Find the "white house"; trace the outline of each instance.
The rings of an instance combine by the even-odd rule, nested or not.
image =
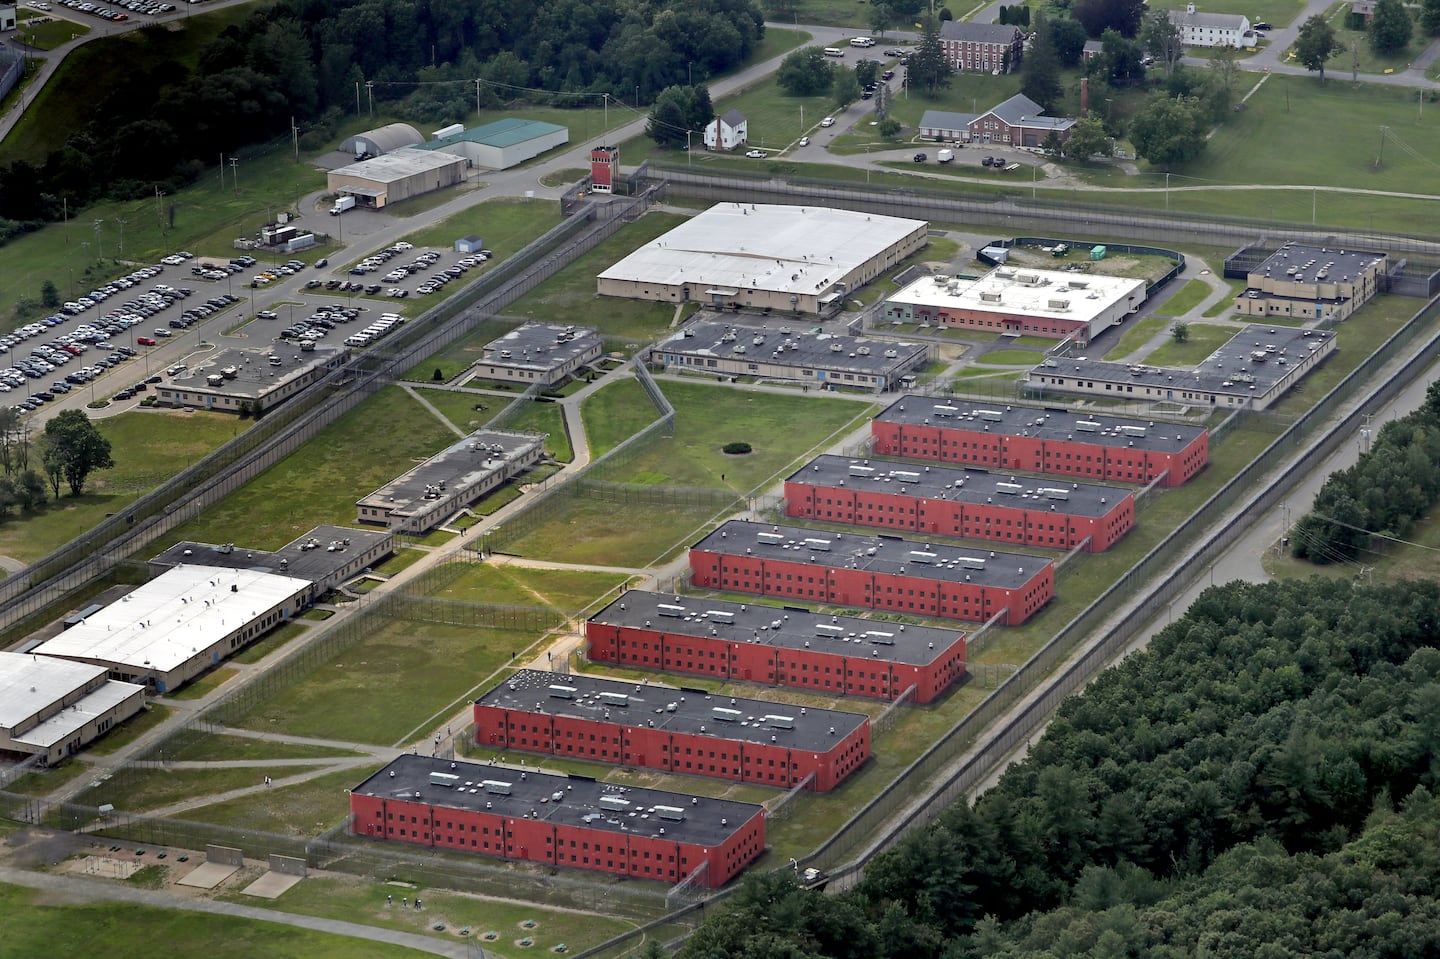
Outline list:
[[[1194,3],[1188,3],[1185,11],[1170,11],[1169,16],[1179,30],[1182,43],[1187,46],[1250,48],[1256,45],[1257,39],[1248,18],[1242,15],[1234,14],[1202,13],[1197,11]]]
[[[737,111],[732,109],[725,114],[712,120],[704,129],[704,143],[707,149],[732,151],[748,142],[747,119]]]

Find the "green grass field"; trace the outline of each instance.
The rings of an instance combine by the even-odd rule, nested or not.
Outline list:
[[[371,397],[326,429],[316,440],[270,469],[195,521],[174,532],[174,540],[192,539],[202,542],[242,542],[255,548],[274,549],[321,523],[350,524],[356,519],[354,502],[456,440],[453,432],[398,387],[390,386]]]
[[[555,275],[515,302],[507,310],[507,314],[539,321],[549,321],[561,316],[580,317],[584,324],[597,329],[605,341],[606,349],[629,353],[662,334],[676,314],[677,304],[642,302],[597,296],[595,277],[619,259],[673,228],[687,218],[672,213],[652,212],[621,229],[612,237],[587,253],[571,261]],[[472,348],[478,351],[480,343],[471,343]]]
[[[244,768],[165,769],[131,767],[107,781],[81,792],[75,801],[92,806],[107,803],[124,812],[141,812],[164,807],[176,803],[236,789],[260,785],[266,772],[256,769]],[[283,775],[293,775],[300,771],[288,766]]]
[[[92,29],[84,23],[24,8],[16,8],[17,27],[14,36],[28,46],[41,50],[51,50],[77,36],[86,36]]]
[[[1043,354],[1026,350],[1011,349],[1009,350],[995,350],[984,354],[976,359],[976,363],[982,365],[1035,365],[1041,362],[1044,358]]]
[[[156,702],[149,702],[142,711],[124,723],[112,729],[99,739],[86,746],[86,753],[90,755],[110,755],[123,748],[166,721],[173,713],[172,707],[162,705]]]
[[[325,759],[358,757],[365,754],[354,751],[304,743],[279,742],[242,736],[215,733],[201,736],[177,748],[166,750],[165,761],[181,762],[281,759]]]
[[[562,569],[541,569],[495,563],[475,564],[456,580],[433,593],[436,597],[486,604],[548,607],[564,614],[576,613],[600,597],[617,590],[629,581],[629,577],[621,574]]]
[[[1172,294],[1158,309],[1154,315],[1160,317],[1177,317],[1182,316],[1194,309],[1211,294],[1211,286],[1200,280],[1190,280]]]
[[[627,378],[611,382],[585,399],[582,405],[582,418],[592,461],[601,458],[622,442],[659,418],[659,414],[635,379]]]
[[[1188,339],[1182,343],[1171,339],[1151,352],[1144,360],[1149,365],[1186,368],[1193,367],[1235,336],[1238,331],[1235,327],[1200,323],[1188,323]]]
[[[82,904],[60,900],[53,894],[36,892],[14,885],[0,884],[0,914],[25,917],[23,921],[8,922],[0,954],[15,957],[103,954],[111,959],[153,959],[160,943],[168,955],[204,955],[209,959],[252,959],[257,955],[278,959],[350,959],[362,955],[369,959],[418,959],[429,954],[378,942],[327,934],[291,926],[210,913],[163,909],[127,902],[97,902]]]
[[[0,553],[28,561],[36,560],[97,524],[105,515],[119,510],[230,439],[250,424],[220,413],[196,412],[134,412],[96,419],[97,428],[110,441],[116,468],[93,473],[82,497],[71,497],[63,484],[60,500],[51,500],[44,509],[32,515],[14,514],[0,522]]]
[[[341,652],[308,675],[284,689],[242,719],[238,725],[255,730],[379,745],[394,745],[447,703],[454,702],[536,640],[534,635],[511,631],[432,624],[423,625],[423,642],[416,642],[417,624],[395,620],[385,625],[377,634]]]
[[[404,238],[413,245],[451,251],[456,238],[477,233],[495,254],[497,261],[514,253],[560,222],[559,203],[553,200],[500,197],[481,202],[426,228],[408,235]],[[567,122],[573,123],[575,115],[563,110]],[[532,118],[527,109],[526,118]]]
[[[373,766],[362,766],[325,774],[291,785],[275,784],[270,788],[247,795],[180,812],[175,818],[209,823],[244,830],[254,830],[293,837],[312,837],[334,826],[345,818],[348,812],[348,791],[374,773],[383,764],[377,763]],[[293,767],[278,767],[271,773],[276,778],[291,771]],[[266,770],[253,770],[263,776]]]

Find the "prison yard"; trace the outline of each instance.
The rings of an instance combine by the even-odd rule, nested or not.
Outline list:
[[[937,746],[952,756],[981,741],[972,721],[1014,700],[1058,637],[1268,450],[1280,435],[1397,333],[1418,344],[1438,328],[1422,299],[1383,293],[1334,324],[1275,314],[1258,323],[1333,335],[1340,346],[1263,410],[1038,387],[1031,375],[1070,361],[1111,361],[1186,377],[1258,320],[1241,314],[1250,281],[1225,270],[1235,247],[1180,245],[1172,254],[1129,249],[1116,227],[1011,244],[1016,226],[933,220],[922,244],[819,313],[703,302],[597,295],[597,275],[713,206],[677,190],[573,256],[560,203],[538,198],[489,199],[402,236],[418,249],[448,250],[456,236],[483,234],[494,258],[429,298],[345,298],[458,331],[432,351],[405,352],[425,334],[411,321],[384,347],[357,349],[356,371],[405,358],[385,376],[325,387],[334,396],[362,382],[354,406],[229,494],[108,567],[104,576],[10,628],[5,648],[33,652],[102,607],[120,610],[160,575],[144,559],[176,546],[200,566],[232,554],[285,553],[273,574],[297,573],[304,561],[340,564],[357,548],[339,534],[299,547],[315,529],[380,529],[392,538],[389,551],[340,575],[176,689],[128,673],[146,692],[141,710],[62,762],[0,779],[0,860],[64,878],[384,929],[504,956],[581,952],[616,939],[611,955],[685,935],[695,917],[664,918],[705,894],[719,862],[642,878],[638,860],[602,863],[597,832],[634,814],[666,822],[676,848],[724,802],[761,810],[764,838],[741,865],[755,873],[843,866],[875,830],[897,783],[919,795],[918,771]],[[1053,593],[1024,620],[927,616],[922,605],[862,608],[789,585],[765,598],[750,584],[696,586],[693,549],[733,519],[753,523],[766,544],[797,524],[782,483],[827,453],[848,473],[830,494],[844,496],[877,470],[888,494],[933,468],[915,452],[877,453],[875,421],[904,393],[937,417],[992,422],[1012,407],[1096,419],[1131,416],[1130,431],[1175,425],[1207,435],[1206,465],[1184,484],[1108,480],[1134,499],[1134,524],[1104,552],[1071,551],[813,516],[792,559],[818,570],[835,544],[905,542],[912,574],[956,554],[978,571],[999,552],[1053,570]],[[1431,123],[1400,91],[1270,75],[1215,133],[1204,159],[1174,173],[1052,164],[1014,174],[981,174],[970,149],[922,182],[910,168],[911,144],[875,137],[863,121],[826,142],[837,156],[876,156],[880,168],[822,168],[836,186],[910,190],[950,186],[982,197],[1075,200],[1101,205],[1416,233],[1429,229],[1431,197],[1400,197],[1430,165]],[[691,772],[640,759],[612,763],[522,739],[501,746],[476,735],[477,702],[538,674],[554,709],[536,708],[544,724],[587,678],[621,680],[631,692],[582,705],[604,715],[626,708],[637,731],[665,723],[665,699],[714,701],[710,736],[723,743],[728,701],[764,701],[775,731],[821,709],[852,713],[867,731],[869,755],[827,790]],[[17,956],[84,941],[125,957],[158,940],[174,950],[352,956],[358,940],[240,917],[161,909],[55,887],[4,886],[0,909],[32,917],[11,941]],[[143,409],[96,418],[117,462],[78,497],[61,497],[34,515],[0,519],[0,556],[34,562],[147,495],[200,459],[268,423],[214,412]],[[889,320],[892,298],[922,274],[997,285],[1027,271],[1064,271],[1083,291],[1086,278],[1127,277],[1148,285],[1146,307],[1078,341],[956,321]],[[838,625],[784,652],[781,623],[813,614],[821,625],[859,619],[860,666],[890,658],[907,627],[963,636],[963,673],[931,700],[899,687],[857,695],[781,659],[809,656]],[[568,787],[603,797],[569,837],[596,844],[582,869],[482,840],[441,831],[439,811],[502,809],[547,774],[573,778],[535,804],[560,823]],[[786,154],[831,109],[825,98],[789,98],[766,78],[716,103],[746,113],[762,162],[695,152],[680,159],[635,138],[621,152],[697,169],[806,177],[823,171]],[[775,611],[771,672],[734,667],[768,637],[742,638],[714,664],[601,656],[592,626],[634,591],[655,595],[667,620],[634,625],[630,642],[703,649],[727,627],[727,606]],[[539,386],[479,374],[500,338],[535,322],[594,331],[602,350],[576,374]],[[855,358],[920,343],[924,351],[899,390],[770,374],[763,361],[812,336]],[[258,202],[248,190],[183,193],[179,218],[201,256],[225,254]],[[433,474],[447,449],[493,466],[486,435],[537,437],[536,457],[475,496],[450,501],[470,473]],[[924,109],[967,110],[1014,93],[1015,77],[961,76],[937,101],[903,97],[891,106],[910,130]],[[657,345],[708,323],[733,326],[719,367],[662,363]],[[477,309],[497,270],[528,249],[531,263],[565,261],[498,310]],[[426,810],[425,834],[362,829],[362,783],[381,801]],[[296,197],[319,187],[318,173],[271,149],[246,171]],[[1374,564],[1380,576],[1428,576],[1432,516],[1408,546],[1388,545]],[[137,201],[102,213],[134,218],[133,249],[162,249],[174,241]],[[590,138],[624,122],[614,110],[535,111]],[[48,229],[14,242],[21,268],[33,272],[66,243]],[[801,0],[796,21],[854,23],[851,8]],[[377,251],[325,241],[313,255],[337,254],[337,275]],[[762,53],[773,57],[806,42],[800,32],[770,29]],[[409,502],[380,523],[357,511],[381,494]],[[226,322],[226,334],[269,335],[249,309]],[[1270,550],[1266,568],[1289,576],[1313,569]],[[402,795],[386,785],[411,767],[433,769]],[[1009,247],[1000,274],[976,255],[995,240]],[[397,203],[396,221],[434,209],[434,196]],[[1023,478],[1067,502],[1069,478]],[[403,946],[366,941],[366,955],[419,955]],[[1392,138],[1385,164],[1372,156],[1382,123]],[[1291,18],[1278,0],[1257,11],[1278,24]],[[654,826],[620,827],[637,849]],[[1298,141],[1255,135],[1281,121]],[[646,789],[671,797],[625,812]],[[157,34],[127,42],[169,50]],[[374,125],[347,118],[344,134]]]

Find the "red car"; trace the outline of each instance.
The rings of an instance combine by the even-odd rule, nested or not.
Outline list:
[[[136,339],[137,344],[144,346],[155,346],[157,341],[154,338],[145,336],[138,336]]]

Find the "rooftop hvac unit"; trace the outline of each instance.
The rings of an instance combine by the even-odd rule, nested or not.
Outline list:
[[[910,551],[909,558],[911,562],[923,564],[932,564],[936,562],[937,558],[937,554],[925,551]]]
[[[846,630],[840,626],[821,623],[815,625],[815,632],[819,635],[823,636],[838,637],[844,636]]]
[[[483,780],[482,785],[487,793],[502,795],[510,795],[512,791],[512,784],[509,782],[493,780]]]
[[[1080,420],[1075,423],[1075,428],[1080,431],[1085,432],[1094,432],[1101,429],[1101,424],[1096,421],[1092,421]]]
[[[804,543],[808,549],[819,551],[829,551],[831,548],[831,541],[827,539],[813,538],[806,538]]]
[[[784,544],[785,538],[782,534],[767,532],[761,532],[757,534],[757,541],[763,544],[778,545]]]
[[[1143,436],[1147,435],[1147,428],[1142,426],[1121,426],[1120,430],[1123,434],[1131,436]]]
[[[742,718],[742,714],[740,710],[733,709],[726,707],[712,707],[713,716],[717,721],[732,722],[737,722]]]
[[[602,795],[598,801],[600,808],[616,811],[621,811],[629,809],[631,802],[621,796],[615,795]]]
[[[958,416],[960,412],[959,408],[948,405],[937,405],[932,408],[932,412],[935,417],[942,418]]]
[[[1067,312],[1069,308],[1069,299],[1049,299],[1047,302],[1047,308],[1052,311],[1057,312]]]
[[[764,721],[773,728],[784,729],[793,729],[795,724],[793,717],[785,715],[775,714],[764,716]]]
[[[979,557],[970,557],[962,556],[957,560],[962,567],[973,569],[985,569],[986,559]]]
[[[727,624],[734,624],[735,616],[732,611],[724,610],[708,610],[705,617],[712,621]]]
[[[1028,285],[1038,284],[1040,281],[1038,274],[1030,273],[1024,273],[1022,274],[1017,274],[1016,278],[1017,282]]]
[[[677,618],[684,617],[686,610],[684,606],[673,604],[657,604],[657,611],[659,615]]]
[[[1006,482],[996,482],[996,492],[1011,495],[1017,495],[1023,492],[1024,488],[1022,484]]]
[[[551,684],[549,687],[549,695],[554,698],[569,699],[574,699],[577,692],[576,687],[557,684]]]
[[[598,697],[602,703],[619,707],[626,707],[629,703],[629,697],[627,694],[611,692],[599,692]]]
[[[856,476],[862,476],[867,477],[872,475],[876,472],[874,468],[860,465],[849,465],[849,475]]]
[[[872,630],[865,633],[866,637],[870,642],[885,645],[894,645],[895,641],[895,635],[891,632]]]
[[[997,291],[980,291],[980,299],[985,302],[999,303],[1001,299],[1001,293]]]
[[[453,788],[460,778],[460,777],[454,774],[439,772],[431,772],[429,775],[429,781],[432,786],[437,786],[449,788]]]
[[[992,422],[997,422],[1003,420],[1003,413],[997,410],[981,409],[976,409],[973,414],[984,420]]]
[[[665,805],[657,805],[653,807],[654,814],[659,818],[671,821],[683,821],[685,818],[685,812],[683,808]]]
[[[1047,499],[1068,500],[1070,497],[1070,491],[1062,488],[1046,488],[1042,490]]]
[[[891,472],[890,476],[898,482],[909,483],[918,483],[921,478],[921,474],[911,471],[896,470]]]

